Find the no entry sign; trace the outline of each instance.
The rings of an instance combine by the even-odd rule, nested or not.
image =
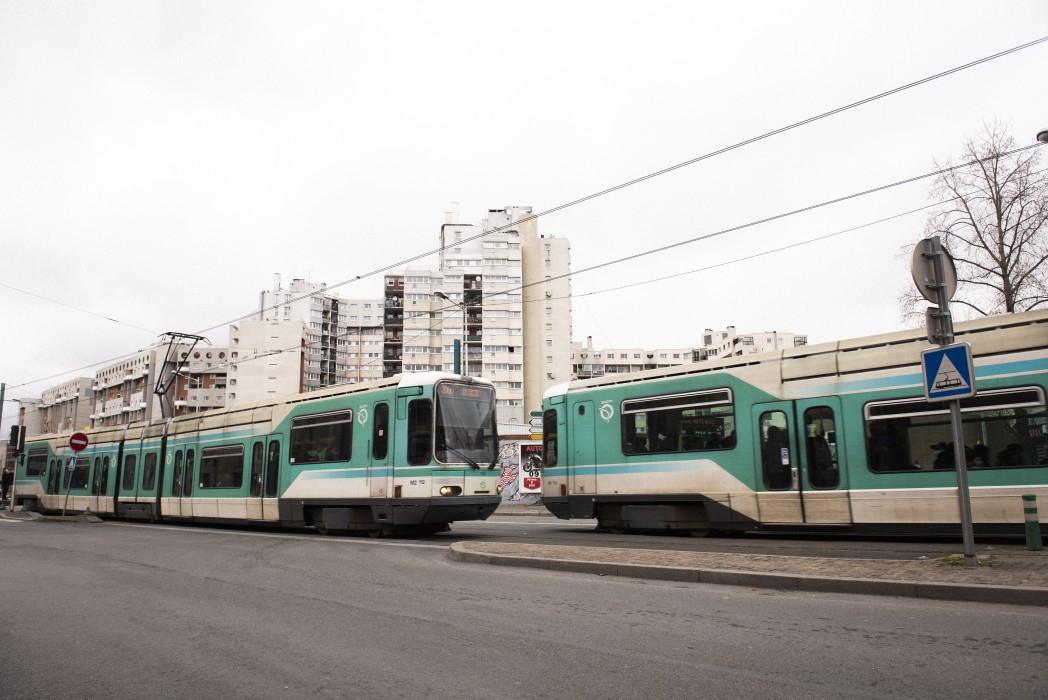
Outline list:
[[[81,451],[87,447],[89,443],[88,437],[82,432],[76,432],[70,437],[69,446],[75,453]]]

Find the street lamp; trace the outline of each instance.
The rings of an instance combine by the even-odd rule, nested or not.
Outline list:
[[[457,369],[462,376],[468,376],[466,350],[466,334],[467,314],[465,306],[451,298],[442,291],[435,291],[434,296],[454,304],[460,308],[462,312],[462,337],[458,351],[458,356],[456,359]]]

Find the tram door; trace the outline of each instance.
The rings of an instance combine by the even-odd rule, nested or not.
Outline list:
[[[391,424],[389,402],[382,401],[374,404],[371,411],[372,417],[372,432],[370,440],[369,466],[367,479],[369,495],[373,498],[386,498],[389,494],[391,469],[390,468],[390,438]]]
[[[841,462],[844,454],[837,425],[840,414],[840,401],[833,396],[792,402],[770,402],[753,406],[752,417],[757,493],[761,521],[770,524],[810,523],[815,524],[846,524],[850,522],[850,510]]]
[[[173,450],[173,457],[172,478],[169,493],[169,497],[165,502],[165,514],[174,517],[188,517],[193,515],[192,500],[193,488],[195,477],[195,456],[196,450],[192,447],[179,447]],[[172,452],[170,448],[167,456],[171,457]]]
[[[276,500],[279,481],[280,457],[280,440],[271,436],[266,439],[258,439],[251,443],[249,483],[249,494],[245,504],[246,518],[253,520],[267,520],[272,521],[278,519],[278,509]]]
[[[251,520],[263,520],[263,493],[266,452],[265,441],[257,439],[250,443],[250,452],[249,465],[250,463],[248,497],[245,502],[246,517]]]
[[[802,503],[806,523],[831,525],[850,524],[852,519],[845,464],[844,434],[840,424],[841,416],[841,405],[838,397],[822,397],[794,402],[794,415],[799,427],[795,449],[799,457],[802,481]]]
[[[596,480],[595,419],[592,401],[582,401],[572,406],[572,432],[569,444],[572,458],[568,468],[568,492],[572,495],[596,494],[597,488]]]
[[[104,452],[94,458],[94,475],[92,483],[92,493],[94,500],[93,510],[97,513],[112,513],[112,498],[110,492],[110,469],[111,459],[115,459],[117,452]]]

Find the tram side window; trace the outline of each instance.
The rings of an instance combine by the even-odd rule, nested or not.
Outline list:
[[[543,416],[543,462],[545,466],[550,467],[556,466],[558,461],[558,444],[557,411],[554,409],[546,410]]]
[[[31,450],[28,454],[26,466],[26,476],[40,476],[45,474],[47,470],[47,466],[48,454],[46,449],[39,449],[35,450]]]
[[[188,449],[186,454],[185,467],[183,478],[183,497],[187,497],[192,496],[194,479],[195,451],[192,449]]]
[[[101,479],[101,458],[95,456],[94,461],[94,478],[92,481],[92,489],[91,494],[96,496],[99,494],[99,490]]]
[[[179,450],[175,452],[174,463],[174,469],[171,490],[171,496],[176,497],[181,496],[183,474],[182,469],[183,452]]]
[[[58,471],[61,466],[60,460],[51,459],[49,463],[48,478],[48,484],[47,493],[52,494],[57,493],[59,480]]]
[[[99,482],[99,490],[102,495],[107,494],[110,463],[110,459],[109,456],[104,456],[102,464],[102,473]]]
[[[373,436],[372,443],[373,459],[382,460],[386,458],[388,450],[389,416],[389,404],[383,402],[375,405],[374,415]]]
[[[137,459],[136,455],[126,455],[124,461],[124,467],[121,488],[126,491],[134,490],[135,481],[136,463]]]
[[[833,410],[825,405],[806,409],[804,413],[805,441],[808,480],[813,489],[833,489],[839,485],[839,475],[835,423]]]
[[[88,486],[90,478],[90,458],[87,457],[77,458],[77,462],[71,478],[70,489],[84,489]]]
[[[150,453],[145,456],[143,471],[143,482],[142,486],[143,490],[148,491],[154,489],[156,483],[157,465],[157,453]]]
[[[428,465],[432,458],[432,441],[433,419],[432,403],[429,399],[410,401],[408,408],[408,438],[407,453],[408,463],[412,465]]]
[[[982,391],[974,397],[961,400],[961,418],[966,463],[969,469],[1003,468],[1048,465],[1048,418],[1044,390],[1038,386],[1010,389]],[[883,472],[951,470],[955,468],[954,450],[949,405],[941,402],[927,402],[922,398],[895,401],[875,402],[866,405],[864,413],[868,467],[872,472]]]
[[[293,418],[291,429],[290,460],[292,464],[306,464],[349,461],[351,454],[353,422],[353,411],[338,412]]]
[[[622,403],[622,449],[624,454],[675,453],[730,449],[735,448],[735,419],[731,390],[719,390],[628,400]]]
[[[761,441],[762,474],[765,487],[769,490],[786,490],[792,487],[792,461],[789,448],[790,442],[789,430],[785,412],[780,411],[772,411],[761,414],[759,422]]]
[[[250,497],[258,497],[262,494],[263,478],[264,454],[264,446],[262,442],[255,442],[252,451],[252,463],[250,481]]]
[[[242,485],[244,470],[244,445],[232,445],[231,446],[211,447],[202,449],[199,471],[199,482],[200,488],[238,488]]]
[[[264,494],[266,498],[272,498],[277,496],[279,481],[280,455],[280,442],[276,440],[272,440],[269,444],[269,448],[265,481],[265,490]]]

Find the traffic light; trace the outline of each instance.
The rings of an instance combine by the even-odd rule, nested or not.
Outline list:
[[[18,456],[20,453],[22,445],[20,440],[24,435],[24,429],[18,425],[12,425],[10,430],[9,447],[14,456]]]

